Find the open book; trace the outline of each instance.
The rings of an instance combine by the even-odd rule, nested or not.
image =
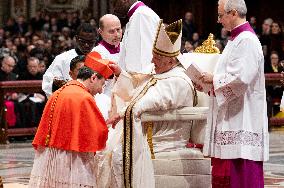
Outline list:
[[[203,88],[203,92],[207,93],[211,90],[212,86],[212,84],[206,84],[202,82],[200,78],[201,78],[203,72],[207,72],[213,74],[216,65],[220,56],[220,54],[212,54],[192,53],[185,53],[182,55],[178,55],[178,59],[184,67],[186,69],[186,73],[189,78],[195,83],[202,86]]]

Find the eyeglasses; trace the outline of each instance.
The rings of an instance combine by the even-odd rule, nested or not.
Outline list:
[[[222,19],[224,15],[226,15],[230,14],[233,10],[231,10],[222,14],[219,14],[218,12],[218,20]]]

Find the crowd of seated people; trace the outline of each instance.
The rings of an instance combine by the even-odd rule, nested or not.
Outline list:
[[[26,93],[21,93],[11,92],[5,94],[4,98],[4,102],[6,109],[6,119],[8,127],[13,128],[36,127],[39,122],[41,115],[45,102],[45,97],[43,94],[37,93],[30,94]],[[28,80],[42,80],[42,75],[39,71],[39,59],[35,57],[29,57],[27,61],[26,71],[22,72],[18,75],[13,72],[17,64],[15,58],[9,55],[5,55],[2,60],[1,63],[0,77],[0,81],[5,81]]]
[[[55,56],[74,47],[73,44],[73,40],[76,28],[83,22],[90,21],[79,18],[77,12],[69,13],[63,11],[57,15],[52,15],[42,11],[38,11],[35,16],[29,20],[26,20],[24,16],[21,15],[15,18],[9,18],[0,29],[0,63],[1,67],[0,74],[0,81],[33,80],[42,80],[42,77],[46,70],[53,60]],[[9,128],[14,128],[35,127],[39,122],[46,98],[43,93],[28,94],[24,93],[16,93],[14,92],[5,94],[5,105],[7,109],[6,116],[6,120]],[[92,22],[94,27],[96,27],[95,19],[90,19]]]

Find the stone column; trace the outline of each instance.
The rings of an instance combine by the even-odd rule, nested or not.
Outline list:
[[[108,1],[104,0],[100,0],[100,10],[99,17],[100,17],[108,13]]]
[[[10,17],[10,0],[1,0],[0,3],[0,26],[3,26],[5,21],[9,18],[7,17]]]
[[[99,15],[99,6],[100,0],[92,0],[93,2],[93,8],[92,6],[93,15],[97,20],[95,21],[99,21],[98,20],[100,16]]]
[[[18,16],[22,15],[26,17],[27,19],[28,15],[27,8],[28,8],[29,0],[11,0],[10,13],[11,17],[15,18],[15,20]]]
[[[29,0],[30,2],[30,8],[28,14],[29,16],[27,17],[31,18],[35,16],[36,15],[37,7],[37,1],[35,0]]]
[[[1,27],[5,24],[3,23],[4,21],[4,3],[3,2],[5,1],[0,1],[0,27]]]

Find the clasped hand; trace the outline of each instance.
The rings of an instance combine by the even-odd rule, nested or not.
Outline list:
[[[116,124],[123,118],[118,114],[115,114],[115,115],[108,119],[106,122],[107,125],[111,125],[113,129],[114,127],[115,129]]]
[[[213,75],[209,73],[205,72],[203,72],[201,77],[200,78],[201,82],[203,82],[205,84],[213,84]],[[201,91],[199,92],[203,92],[203,90],[202,86],[198,84],[193,82],[193,84],[196,90]]]

